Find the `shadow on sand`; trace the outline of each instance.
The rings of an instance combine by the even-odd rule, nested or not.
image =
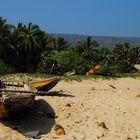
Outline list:
[[[51,91],[46,94],[41,94],[41,96],[51,96],[64,97],[76,97],[74,95],[66,94],[61,90],[59,91]]]
[[[30,108],[29,108],[23,112],[18,114],[14,115],[11,117],[7,119],[1,120],[1,124],[2,122],[4,125],[16,130],[17,131],[22,134],[25,135],[26,132],[31,131],[39,131],[39,136],[43,134],[46,134],[50,132],[52,128],[55,124],[55,117],[52,116],[54,115],[51,115],[51,117],[48,116],[48,114],[55,114],[54,110],[53,109],[45,100],[41,99],[40,100],[36,100],[34,105]],[[30,137],[29,135],[28,137]]]

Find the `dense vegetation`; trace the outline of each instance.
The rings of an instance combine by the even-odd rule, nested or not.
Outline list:
[[[16,72],[26,72],[30,73],[33,72],[37,72],[51,74],[57,74],[61,75],[69,71],[74,70],[78,74],[83,74],[92,67],[96,65],[104,62],[108,62],[109,66],[112,71],[121,72],[131,72],[135,71],[134,64],[140,63],[140,47],[133,46],[127,43],[122,44],[118,44],[111,50],[104,48],[100,48],[98,42],[94,40],[90,37],[88,37],[84,40],[79,41],[74,47],[67,41],[62,37],[53,37],[45,31],[41,30],[39,26],[31,23],[27,25],[20,23],[16,26],[7,23],[7,22],[4,18],[0,17],[0,74],[3,74]]]

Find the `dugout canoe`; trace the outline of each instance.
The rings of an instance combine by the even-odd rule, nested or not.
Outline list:
[[[108,68],[109,67],[102,66],[102,67],[94,73],[97,75],[104,75],[106,72],[107,74]]]
[[[35,100],[35,96],[34,91],[35,93],[36,89],[32,87],[29,83],[13,81],[6,81],[4,82],[0,81],[0,118],[3,118],[8,117],[12,114],[15,114],[16,112],[23,111],[24,109],[33,105]]]
[[[101,68],[101,65],[96,65],[96,66],[92,68],[88,71],[87,70],[86,75],[90,75],[95,73],[95,72]]]
[[[55,77],[51,77],[53,78],[49,78],[45,80],[41,81],[39,81],[31,83],[32,87],[37,89],[39,91],[49,91],[51,89],[57,84],[60,79],[61,78]]]

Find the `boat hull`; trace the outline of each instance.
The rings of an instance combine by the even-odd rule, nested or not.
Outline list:
[[[31,83],[32,87],[36,88],[38,91],[49,91],[51,89],[57,84],[60,79],[57,77],[52,77],[54,78],[50,78],[46,80],[35,82]]]
[[[139,72],[140,70],[140,64],[135,64],[134,66]]]
[[[19,88],[11,86],[13,85],[7,86],[5,86],[2,90],[1,88],[0,97],[0,118],[3,118],[8,117],[12,114],[15,114],[17,112],[23,111],[24,109],[33,105],[35,100],[35,95],[33,93],[29,93],[27,92],[29,91],[33,91],[33,88],[27,84],[25,85],[21,88],[21,87]],[[22,93],[18,92],[21,90],[22,91],[24,90],[28,93],[21,92]],[[8,89],[12,89],[12,91],[14,87],[14,92],[12,92]],[[17,92],[15,91],[18,90]]]
[[[93,74],[102,67],[100,66],[102,65],[97,65],[88,71],[86,73],[87,76]]]

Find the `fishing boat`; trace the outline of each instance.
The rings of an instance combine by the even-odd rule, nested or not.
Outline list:
[[[16,112],[24,110],[24,109],[33,105],[35,100],[35,95],[36,89],[32,87],[29,83],[24,82],[10,81],[0,81],[0,118],[2,118],[9,117],[11,113],[12,114]]]
[[[54,87],[58,82],[60,79],[61,78],[55,77],[51,77],[53,78],[49,78],[45,80],[41,81],[39,81],[31,83],[32,87],[36,88],[38,91],[48,91]]]
[[[140,64],[135,64],[134,66],[139,72],[140,70]]]
[[[104,66],[103,65],[100,69],[95,72],[96,75],[105,75],[103,74],[107,73],[108,69],[108,67]]]
[[[92,68],[88,71],[87,70],[86,75],[90,75],[95,73],[95,72],[101,68],[101,65],[96,65],[96,66]]]

